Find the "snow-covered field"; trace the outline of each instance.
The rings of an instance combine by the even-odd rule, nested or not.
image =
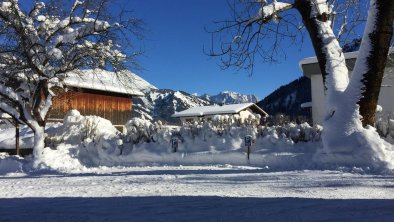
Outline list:
[[[65,116],[63,123],[52,124],[46,129],[48,147],[43,149],[40,158],[10,156],[6,154],[0,154],[0,221],[161,221],[394,221],[394,175],[391,167],[373,168],[366,164],[357,165],[352,163],[341,165],[323,161],[326,154],[321,153],[320,128],[311,127],[307,124],[266,127],[258,127],[251,125],[226,127],[218,123],[200,125],[196,124],[174,129],[169,129],[142,119],[134,119],[126,125],[127,134],[120,134],[108,120],[93,116],[83,117],[75,110]],[[0,147],[13,147],[12,127],[0,130]],[[254,142],[251,148],[250,160],[246,159],[244,136],[252,135]],[[29,145],[31,133],[22,129],[22,144]],[[179,143],[175,153],[171,142],[175,137]]]
[[[104,167],[91,169],[89,173],[67,174],[52,172],[9,173],[0,177],[2,187],[0,191],[0,221],[394,221],[394,176],[376,175],[366,175],[336,171],[303,171],[269,172],[265,169],[253,167],[239,167],[228,165],[216,166],[162,166],[152,167],[108,168]]]

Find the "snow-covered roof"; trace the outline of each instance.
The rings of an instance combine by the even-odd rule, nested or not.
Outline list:
[[[300,59],[299,66],[302,71],[302,65],[317,63],[318,63],[317,57],[308,57],[301,60]],[[350,52],[344,53],[345,59],[352,59],[357,58],[358,54],[358,51],[353,51],[355,52]],[[389,52],[390,54],[394,53],[394,47],[390,47]]]
[[[204,116],[209,115],[226,114],[235,114],[250,107],[254,107],[253,108],[258,110],[262,113],[266,115],[269,115],[254,103],[242,103],[240,104],[233,104],[220,106],[214,105],[216,106],[205,106],[193,107],[183,111],[174,113],[171,117],[183,117]]]
[[[0,119],[11,119],[12,118],[9,114],[0,112]]]
[[[128,71],[123,71],[116,73],[100,69],[88,70],[83,70],[75,71],[67,73],[64,82],[65,86],[80,88],[111,92],[130,95],[141,96],[145,95],[141,91],[149,84],[153,88],[155,88],[140,77]]]
[[[303,75],[309,78],[313,75],[321,75],[321,70],[316,57],[309,57],[304,59],[303,59],[299,62],[299,66],[303,73]],[[346,65],[350,71],[354,68],[357,56],[358,56],[358,51],[353,52],[343,53],[346,61]],[[394,47],[389,48],[389,54],[390,58],[394,58]],[[392,67],[394,66],[394,62],[392,62],[392,59],[388,59],[387,64],[386,62],[386,67]]]
[[[299,106],[302,108],[308,108],[312,107],[312,102],[306,102],[304,103],[303,103]]]

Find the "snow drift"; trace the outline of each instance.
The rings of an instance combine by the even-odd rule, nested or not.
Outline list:
[[[160,121],[156,122],[138,118],[131,119],[126,125],[127,133],[121,134],[108,120],[95,116],[82,116],[77,110],[71,110],[65,117],[63,123],[53,124],[47,128],[46,147],[40,160],[39,169],[49,169],[64,172],[87,172],[90,168],[120,166],[161,165],[248,165],[262,167],[272,170],[327,169],[362,167],[371,171],[381,170],[380,166],[361,166],[351,162],[346,165],[332,165],[325,163],[321,153],[324,149],[321,140],[322,127],[311,127],[307,123],[299,124],[288,124],[280,126],[258,126],[259,120],[251,118],[241,119],[239,117],[217,116],[210,122],[200,123],[195,122],[181,127],[166,127]],[[18,171],[23,170],[23,162],[3,156],[0,161],[0,173],[11,172],[13,168]],[[390,124],[392,119],[383,119],[379,123],[385,130],[388,142],[393,140],[391,132],[394,132],[394,124]],[[244,139],[246,135],[251,135],[253,142],[249,161],[247,157]],[[175,152],[172,143],[175,138],[177,145]],[[9,131],[4,130],[0,133]],[[4,161],[10,161],[9,164]]]

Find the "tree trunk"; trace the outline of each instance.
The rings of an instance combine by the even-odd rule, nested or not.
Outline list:
[[[33,130],[34,132],[34,141],[33,154],[35,162],[35,167],[37,167],[39,163],[40,164],[42,160],[43,150],[45,146],[44,142],[45,136],[45,128],[46,127],[37,125],[38,126],[35,126]]]
[[[15,141],[16,155],[20,156],[20,146],[19,139],[20,141],[19,123],[17,119],[15,118],[14,117],[15,127]]]
[[[326,94],[326,107],[327,111],[326,116],[327,120],[336,110],[337,99],[346,89],[349,83],[348,74],[348,70],[346,66],[345,59],[338,41],[331,27],[331,23],[329,21],[327,16],[323,13],[323,15],[312,15],[312,12],[316,10],[313,2],[309,0],[296,0],[295,7],[301,15],[305,26],[311,39],[323,78],[323,84]]]
[[[375,115],[382,81],[383,77],[391,40],[393,33],[394,5],[394,0],[378,0],[375,1],[377,12],[376,19],[374,23],[375,28],[373,32],[364,35],[364,38],[369,38],[371,50],[369,55],[366,59],[367,69],[362,73],[363,77],[361,81],[364,86],[360,101],[358,102],[360,114],[362,118],[362,124],[364,128],[368,125],[373,126],[375,125]]]
[[[373,74],[373,78],[369,79],[374,88],[368,84],[363,85],[361,84],[368,81],[361,80],[366,69],[358,68],[365,64],[369,65],[377,61],[369,61],[369,58],[363,59],[359,59],[369,53],[360,52],[353,73],[351,81],[349,82],[347,69],[344,56],[337,40],[330,25],[330,22],[325,21],[325,16],[311,16],[313,4],[310,0],[298,0],[296,6],[302,17],[313,43],[314,47],[324,79],[324,83],[326,87],[326,106],[327,112],[323,127],[324,129],[322,136],[323,145],[323,149],[318,151],[316,155],[316,161],[347,166],[367,166],[373,169],[379,169],[382,167],[386,167],[389,162],[390,158],[387,154],[386,148],[392,146],[386,143],[380,138],[375,129],[363,128],[359,111],[359,104],[362,94],[376,92],[376,87],[380,89],[382,76]],[[369,12],[367,25],[365,33],[371,32],[374,29],[368,23],[375,19],[374,9],[371,5]],[[375,101],[372,112],[375,112],[378,95],[363,98],[369,103]],[[386,7],[391,4],[392,0],[386,0]],[[384,64],[373,65],[377,66],[381,66],[383,74]],[[387,57],[387,50],[385,50],[383,57]],[[376,40],[376,44],[371,44],[373,47],[380,43]],[[386,20],[380,16],[377,20]],[[363,39],[361,49],[366,41]],[[392,29],[392,18],[389,27]],[[392,8],[387,10],[392,12]]]
[[[311,11],[312,13],[312,5],[311,1],[305,0],[300,0],[296,1],[296,8],[301,15],[303,20],[303,24],[304,24],[308,32],[318,61],[319,67],[321,71],[323,80],[323,85],[325,89],[326,90],[327,90],[326,83],[326,78],[328,74],[326,71],[326,57],[325,53],[321,49],[325,47],[325,45],[323,41],[318,34],[319,32],[319,28],[317,24],[316,25],[317,18],[312,18]]]

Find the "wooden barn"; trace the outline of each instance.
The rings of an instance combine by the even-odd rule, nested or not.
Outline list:
[[[119,73],[115,73],[98,69],[93,70],[85,70],[66,74],[64,81],[64,87],[55,90],[56,96],[53,101],[52,109],[49,114],[49,121],[61,121],[67,111],[74,109],[78,110],[83,115],[94,115],[102,117],[111,121],[114,126],[123,126],[132,116],[132,96],[144,96],[138,88],[138,81],[141,77],[136,77],[133,73],[126,71]]]

